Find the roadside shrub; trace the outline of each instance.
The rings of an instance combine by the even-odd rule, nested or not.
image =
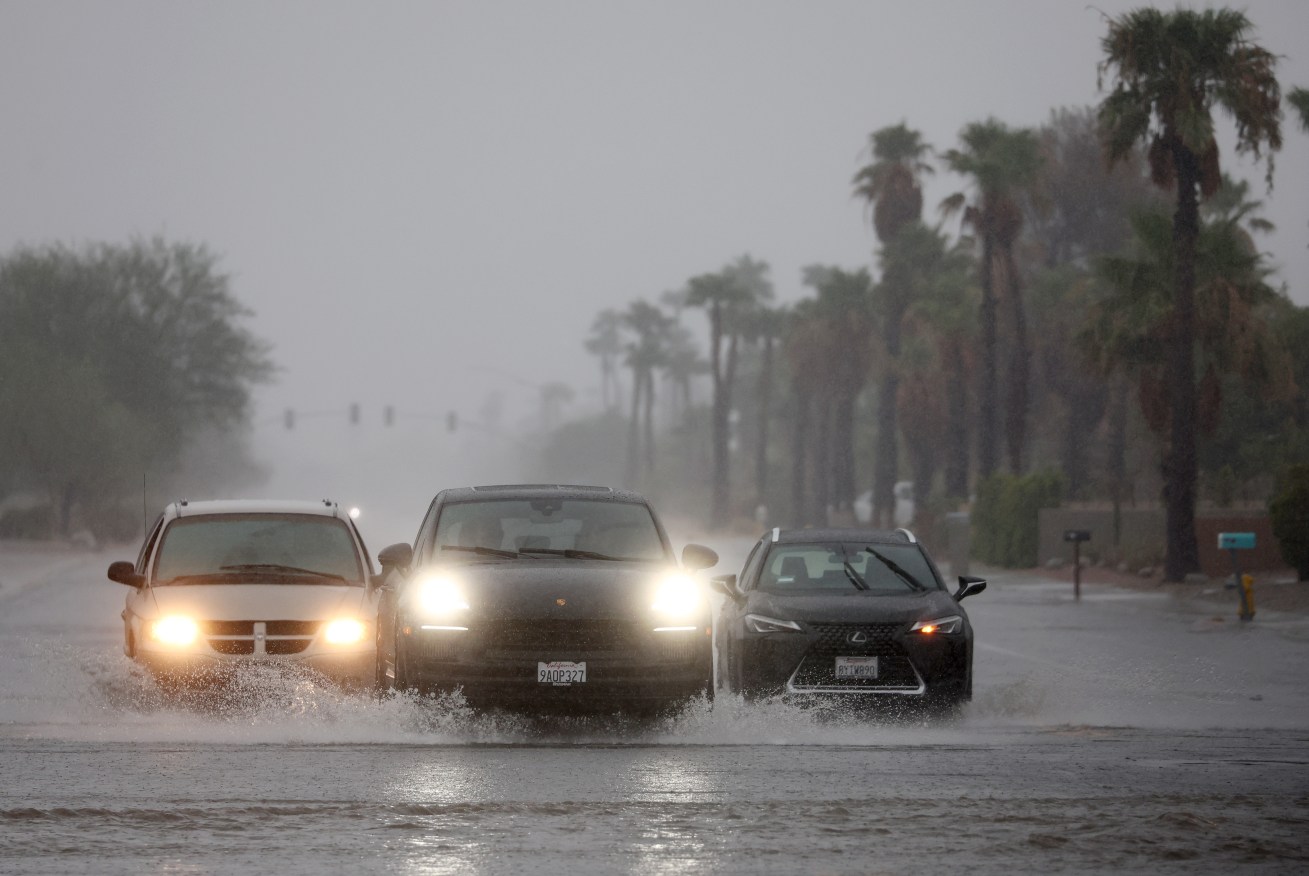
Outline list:
[[[1057,472],[1042,472],[1021,476],[996,474],[982,480],[978,485],[976,502],[973,511],[974,530],[973,545],[976,556],[984,563],[1009,568],[1026,568],[1038,565],[1038,517],[1040,509],[1059,507],[1063,492],[1063,480]]]
[[[1300,581],[1309,581],[1309,465],[1297,465],[1289,468],[1281,480],[1278,491],[1269,503],[1269,508],[1273,533],[1278,541],[1283,559],[1296,570]]]

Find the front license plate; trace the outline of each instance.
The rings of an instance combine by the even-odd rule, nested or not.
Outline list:
[[[878,657],[835,657],[835,675],[837,679],[876,679],[878,675]]]
[[[586,683],[586,662],[558,661],[551,662],[538,662],[538,682],[555,686],[569,686],[575,683]]]

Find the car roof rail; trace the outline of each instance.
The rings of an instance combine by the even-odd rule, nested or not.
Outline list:
[[[917,539],[911,531],[905,528],[897,528],[895,531],[902,534],[910,544],[917,544]]]

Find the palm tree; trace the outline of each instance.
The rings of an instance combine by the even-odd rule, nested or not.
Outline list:
[[[997,461],[997,418],[1000,402],[997,359],[999,347],[997,305],[1000,295],[1009,303],[1012,335],[1006,380],[1005,431],[1011,471],[1021,473],[1025,451],[1030,359],[1024,303],[1014,252],[1024,220],[1018,197],[1033,185],[1041,164],[1040,144],[1032,129],[1011,129],[994,118],[968,125],[960,132],[961,148],[948,151],[944,156],[952,171],[970,178],[977,195],[970,205],[964,193],[957,193],[944,200],[942,210],[949,213],[963,209],[964,222],[972,227],[981,239],[982,257],[980,268],[982,295],[981,309],[982,357],[978,455],[979,474],[984,477],[994,472]]]
[[[894,485],[897,474],[898,450],[897,398],[900,376],[899,362],[903,321],[911,300],[908,278],[888,268],[887,253],[907,226],[920,223],[922,210],[921,177],[934,171],[924,158],[931,150],[919,133],[901,123],[880,129],[870,135],[869,150],[874,161],[859,170],[853,180],[856,196],[865,199],[870,207],[875,231],[882,246],[883,260],[883,280],[875,288],[882,331],[882,343],[886,361],[879,389],[877,444],[875,454],[872,500],[875,525],[889,525],[894,506]]]
[[[763,507],[769,504],[768,463],[775,377],[775,351],[778,341],[784,337],[788,313],[785,307],[774,308],[761,305],[750,311],[743,321],[743,337],[761,345],[755,389],[755,426],[753,432],[755,461],[754,465],[756,504]]]
[[[817,291],[810,319],[819,330],[812,340],[818,343],[823,358],[822,394],[830,405],[828,433],[818,435],[819,483],[824,507],[830,504],[839,513],[851,513],[856,490],[854,456],[854,413],[857,400],[868,380],[872,355],[871,337],[874,324],[872,309],[872,282],[868,270],[845,271],[839,268],[814,265],[803,269],[803,282]]]
[[[1300,118],[1301,125],[1303,129],[1309,133],[1309,89],[1301,87],[1292,88],[1288,93],[1287,100],[1297,112]]]
[[[710,327],[710,345],[709,366],[713,389],[712,414],[713,482],[711,509],[711,526],[723,527],[730,515],[729,454],[730,415],[743,313],[772,298],[772,287],[767,275],[769,270],[768,264],[744,255],[717,273],[700,275],[689,280],[685,301],[687,306],[702,307],[708,312]]]
[[[1227,9],[1161,11],[1146,7],[1109,20],[1098,74],[1114,79],[1113,89],[1099,109],[1106,128],[1111,162],[1125,156],[1141,141],[1147,141],[1153,181],[1176,192],[1176,211],[1172,219],[1171,300],[1162,342],[1167,346],[1166,381],[1170,428],[1163,466],[1167,535],[1165,577],[1174,582],[1200,567],[1194,520],[1198,463],[1196,440],[1197,394],[1195,351],[1197,241],[1200,235],[1199,201],[1218,190],[1221,175],[1212,112],[1218,106],[1234,117],[1237,128],[1237,151],[1259,155],[1267,147],[1269,186],[1273,169],[1271,152],[1280,148],[1280,89],[1274,74],[1276,57],[1248,39],[1252,25],[1243,13]]]
[[[602,377],[601,388],[601,403],[606,411],[616,409],[621,403],[617,371],[617,360],[624,350],[621,337],[622,317],[618,312],[612,309],[606,309],[597,314],[591,326],[591,334],[584,343],[586,351],[599,357]]]
[[[827,440],[826,426],[830,402],[826,377],[828,337],[825,324],[817,312],[817,300],[807,299],[795,305],[789,313],[782,341],[790,383],[789,416],[792,426],[790,438],[791,525],[826,524],[826,470],[817,457],[823,456],[815,450]]]
[[[627,468],[628,483],[635,485],[641,477],[649,478],[654,469],[654,440],[653,413],[655,394],[654,371],[665,364],[667,357],[667,336],[674,321],[657,307],[643,300],[633,302],[621,315],[622,325],[632,335],[626,346],[626,363],[632,371],[633,382]]]
[[[1251,397],[1260,397],[1265,407],[1269,401],[1289,400],[1295,393],[1286,351],[1276,329],[1276,304],[1282,300],[1266,281],[1270,272],[1253,243],[1250,220],[1254,202],[1245,201],[1239,185],[1233,194],[1218,194],[1208,205],[1222,208],[1201,210],[1202,223],[1196,246],[1197,261],[1195,306],[1196,370],[1200,375],[1196,394],[1194,427],[1198,436],[1214,435],[1221,422],[1224,387],[1238,377]],[[1176,321],[1172,303],[1175,252],[1172,220],[1164,212],[1146,212],[1134,217],[1135,241],[1128,253],[1100,260],[1096,274],[1111,290],[1095,308],[1081,339],[1102,373],[1118,372],[1135,380],[1142,413],[1149,428],[1162,438],[1170,434],[1173,418],[1166,379],[1171,353],[1167,341]]]
[[[907,316],[907,340],[903,366],[905,380],[895,401],[908,445],[918,499],[925,500],[931,495],[933,475],[939,462],[944,461],[946,495],[959,498],[968,495],[969,445],[968,389],[972,367],[972,334],[976,309],[972,278],[975,268],[966,243],[951,247],[939,228],[929,228],[919,223],[905,229],[894,246],[886,251],[886,270],[903,275],[910,285],[913,304]]]

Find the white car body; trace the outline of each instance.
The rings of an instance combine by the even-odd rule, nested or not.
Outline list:
[[[351,518],[330,502],[230,500],[170,503],[154,524],[134,565],[124,562],[111,565],[110,579],[131,586],[123,613],[125,653],[167,684],[209,681],[240,665],[300,665],[350,686],[370,686],[375,682],[377,586],[364,544]],[[221,551],[239,551],[241,562],[222,566]],[[161,632],[161,625],[181,624],[182,634]]]

